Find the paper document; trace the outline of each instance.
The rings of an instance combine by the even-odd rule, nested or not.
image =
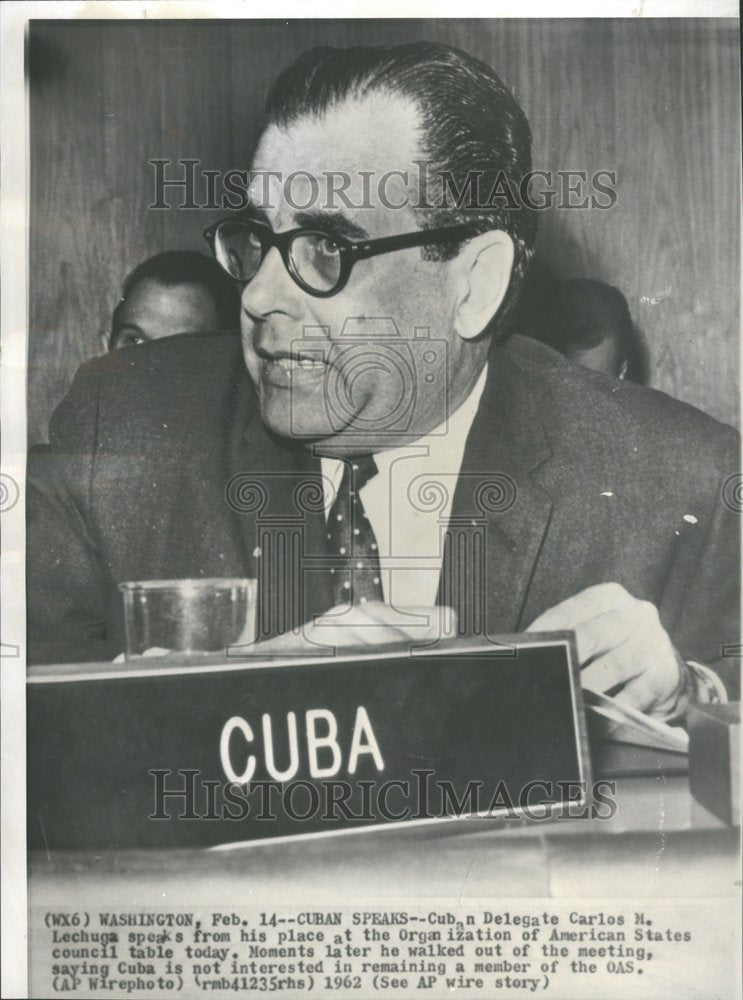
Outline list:
[[[599,724],[599,732],[604,739],[684,753],[688,753],[688,734],[684,729],[654,720],[606,695],[583,689],[583,697],[587,708]]]

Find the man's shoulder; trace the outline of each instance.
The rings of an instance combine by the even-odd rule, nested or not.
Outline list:
[[[207,373],[211,382],[233,377],[237,368],[240,375],[245,374],[240,339],[235,334],[184,334],[152,341],[144,344],[113,351],[83,363],[76,374],[76,382],[96,383],[102,387],[112,384],[120,384],[124,387],[153,384],[165,389],[169,386],[177,387],[185,382],[196,381],[205,383]]]
[[[654,460],[679,472],[686,468],[719,467],[739,451],[740,437],[737,431],[693,406],[669,396],[663,392],[588,370],[566,359],[549,347],[525,337],[515,336],[504,347],[504,355],[523,375],[532,392],[539,395],[539,406],[546,432],[554,441],[570,436],[587,450],[603,449],[618,459],[625,450],[636,454],[640,450]]]
[[[146,435],[152,426],[209,421],[215,419],[223,420],[237,397],[250,392],[239,338],[233,335],[209,334],[172,337],[111,352],[86,362],[79,368],[69,392],[57,409],[50,424],[50,437],[53,441],[57,432],[75,436],[86,429],[91,432],[93,422],[97,426],[120,427],[120,434]]]

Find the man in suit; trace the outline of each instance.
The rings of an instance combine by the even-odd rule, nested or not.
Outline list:
[[[30,494],[29,635],[31,657],[43,661],[107,658],[123,648],[116,584],[133,579],[247,575],[259,578],[258,631],[267,651],[290,649],[306,643],[380,644],[410,634],[411,607],[452,607],[459,634],[485,640],[501,631],[575,629],[584,685],[607,692],[661,719],[679,718],[692,698],[718,701],[735,682],[734,661],[723,658],[723,645],[737,641],[737,516],[724,501],[723,484],[738,468],[735,432],[665,396],[580,369],[544,345],[503,332],[531,254],[535,232],[534,214],[492,200],[451,206],[444,195],[476,173],[486,194],[505,179],[515,191],[530,168],[530,131],[520,108],[492,70],[463,53],[441,45],[418,44],[381,49],[307,52],[279,77],[267,101],[267,125],[255,154],[249,214],[215,226],[207,233],[218,261],[242,284],[243,357],[229,337],[178,337],[84,365],[50,425],[51,451],[35,471]],[[420,163],[432,165],[432,185],[420,192]]]

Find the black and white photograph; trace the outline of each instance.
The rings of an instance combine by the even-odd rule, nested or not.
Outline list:
[[[743,480],[740,434],[741,42],[736,8],[711,5],[494,5],[493,10],[377,6],[256,11],[245,4],[8,3],[3,17],[2,434],[3,996],[429,998],[543,995],[556,1000],[724,1000],[741,997],[740,581]]]

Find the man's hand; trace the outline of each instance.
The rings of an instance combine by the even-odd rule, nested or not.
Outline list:
[[[352,648],[370,652],[380,647],[400,645],[413,646],[456,634],[456,615],[450,608],[437,607],[394,608],[378,602],[368,602],[362,605],[336,607],[311,622],[305,623],[301,630],[263,641],[251,647],[255,654],[264,654],[268,656],[316,653],[323,653],[323,647]]]
[[[241,646],[255,655],[270,657],[313,653],[322,654],[329,647],[358,649],[369,652],[381,647],[402,646],[415,646],[456,635],[457,615],[452,609],[438,606],[394,608],[376,601],[356,606],[345,605],[335,607],[313,621],[305,623],[302,628],[256,644],[253,640],[254,624],[247,626],[237,642],[226,648],[225,655],[238,655]],[[160,657],[171,654],[175,651],[153,646],[142,653],[142,657]],[[111,662],[122,663],[127,659],[122,652]]]
[[[684,688],[685,667],[659,620],[658,611],[652,603],[636,599],[617,583],[605,583],[587,588],[545,612],[533,622],[528,631],[574,630],[583,686],[590,690],[603,693],[613,693],[617,700],[655,717],[664,718],[675,712]]]

